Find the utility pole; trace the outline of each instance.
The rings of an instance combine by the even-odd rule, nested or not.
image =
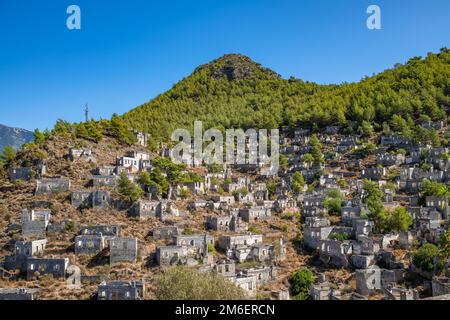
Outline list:
[[[89,110],[87,102],[85,105],[85,110],[84,108],[85,114],[85,121],[88,122],[89,120]]]

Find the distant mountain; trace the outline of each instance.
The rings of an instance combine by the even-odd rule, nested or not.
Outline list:
[[[20,148],[24,144],[29,142],[33,140],[34,136],[33,132],[28,131],[24,129],[8,127],[0,124],[0,151],[4,149],[8,145],[12,146],[16,149]]]

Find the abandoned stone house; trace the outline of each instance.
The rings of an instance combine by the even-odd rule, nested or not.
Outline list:
[[[208,202],[202,199],[198,199],[191,203],[190,202],[188,209],[191,210],[195,210],[203,208],[206,208],[208,206]]]
[[[97,295],[98,300],[111,300],[115,301],[120,300],[143,300],[145,297],[145,281],[141,280],[142,281],[116,281],[104,282],[99,285]]]
[[[244,232],[248,230],[248,224],[239,217],[235,215],[228,215],[226,216],[207,216],[205,223],[206,227],[212,230],[225,232],[229,231],[236,232]]]
[[[253,298],[256,297],[257,291],[257,280],[255,276],[237,275],[239,276],[232,278],[228,278],[232,281],[237,285],[243,289],[246,294],[249,298]]]
[[[110,256],[110,264],[121,262],[128,262],[135,263],[137,259],[138,251],[138,243],[137,238],[114,238],[109,240]]]
[[[374,222],[367,219],[353,219],[352,222],[352,226],[354,230],[354,233],[356,237],[364,235],[365,236],[367,236],[371,234],[374,228]]]
[[[305,196],[304,199],[303,205],[305,208],[308,207],[319,207],[323,206],[323,201],[324,203],[325,197],[323,196]]]
[[[326,215],[327,211],[327,209],[326,208],[322,206],[321,207],[307,206],[309,207],[304,207],[300,218],[305,219],[308,217],[322,217]]]
[[[75,254],[82,254],[89,255],[96,254],[102,251],[105,247],[105,237],[100,235],[80,235],[76,237],[75,238]]]
[[[116,225],[98,225],[96,226],[90,226],[82,227],[79,233],[81,235],[93,235],[111,237],[118,237],[120,233],[120,227]]]
[[[330,226],[330,221],[328,218],[324,217],[305,217],[304,222],[305,226],[310,227],[316,227],[314,228],[322,227],[326,227]]]
[[[258,268],[243,269],[242,274],[248,277],[255,277],[256,281],[257,287],[269,284],[275,280],[276,280],[277,276],[277,268],[273,266],[267,266]]]
[[[152,235],[153,239],[157,240],[166,239],[173,239],[174,236],[179,235],[181,231],[178,227],[174,226],[169,226],[165,227],[161,227],[155,228],[152,231]]]
[[[250,182],[250,178],[248,177],[241,177],[237,178],[234,178],[232,182],[233,183],[225,184],[224,189],[226,192],[231,193],[232,193],[239,190],[240,189],[247,188]]]
[[[215,196],[211,197],[211,200],[216,203],[225,203],[229,205],[231,205],[235,204],[235,197],[233,196]]]
[[[411,146],[413,144],[409,140],[403,137],[396,135],[383,135],[380,140],[380,144],[383,146],[390,146],[400,148],[407,148]]]
[[[427,196],[425,201],[426,205],[427,208],[431,208],[443,214],[444,219],[448,219],[450,215],[450,211],[448,203],[448,199],[444,197],[431,196]]]
[[[325,282],[326,283],[321,283],[312,285],[309,290],[309,294],[312,300],[318,301],[333,300],[340,300],[341,296],[341,291],[332,289],[329,283]]]
[[[4,288],[0,289],[0,301],[17,301],[32,300],[36,300],[38,296],[39,292],[39,289],[19,288]]]
[[[24,209],[22,213],[22,233],[23,237],[38,237],[45,238],[45,234],[48,226],[50,222],[51,214],[51,210],[33,210],[29,211],[28,209]]]
[[[236,265],[234,261],[230,260],[226,260],[214,265],[214,269],[217,273],[226,278],[235,277],[236,275]]]
[[[385,178],[386,173],[386,169],[383,167],[373,167],[371,168],[366,168],[361,171],[361,175],[362,179],[375,180],[379,180],[383,179],[384,176]]]
[[[300,209],[297,201],[291,198],[287,197],[281,197],[273,203],[273,207],[276,212],[280,213],[284,213],[289,212],[291,213],[300,211]]]
[[[166,218],[180,215],[180,211],[175,207],[174,203],[168,200],[155,201],[151,200],[138,200],[132,207],[129,211],[129,215],[133,217],[145,218],[152,217],[158,217],[162,219]]]
[[[352,207],[350,206],[342,207],[341,212],[341,218],[343,223],[352,223],[353,219],[358,219],[362,216],[367,216],[369,213],[369,209],[364,205],[359,205],[361,206]]]
[[[69,258],[27,258],[27,266],[26,270],[27,274],[27,279],[33,279],[38,273],[40,276],[45,275],[51,275],[55,278],[64,278],[66,275],[66,271],[68,267],[69,263]]]
[[[333,227],[329,226],[330,227],[313,227],[305,226],[303,231],[304,235],[304,244],[307,248],[312,249],[317,249],[319,246],[321,240],[326,240],[332,232],[333,231]]]
[[[150,134],[137,131],[133,131],[134,134],[137,140],[137,144],[143,147],[147,147],[150,140],[151,136]]]
[[[198,250],[207,252],[207,246],[210,245],[214,246],[214,238],[207,234],[203,234],[205,235],[175,235],[173,238],[173,244],[177,246],[185,246],[196,247]]]
[[[239,215],[242,219],[243,221],[247,222],[262,221],[270,219],[271,215],[271,209],[269,208],[264,207],[260,206],[253,206],[249,208],[247,208],[239,209]]]
[[[361,255],[353,254],[350,259],[352,266],[356,268],[357,269],[366,269],[373,265],[375,262],[375,257],[372,255]]]
[[[377,266],[373,266],[365,269],[356,270],[355,274],[356,284],[356,292],[364,296],[369,296],[384,288],[393,287],[396,283],[402,279],[401,273],[404,271],[400,270],[389,270],[378,268]]]
[[[261,235],[247,234],[249,235],[228,235],[220,236],[218,240],[218,244],[221,249],[225,251],[236,248],[243,247],[251,246],[258,243],[262,243],[263,241],[263,236]]]
[[[36,188],[35,193],[36,195],[47,194],[62,192],[68,192],[70,189],[71,183],[69,179],[67,178],[49,178],[47,179],[41,179],[36,181]]]
[[[401,154],[384,153],[377,156],[377,164],[382,166],[385,167],[399,166],[405,163],[406,159],[405,155]]]
[[[133,206],[130,210],[129,212],[130,216],[142,218],[155,217],[157,217],[161,215],[161,204],[159,201],[143,200],[138,200]]]
[[[450,294],[450,279],[447,277],[433,277],[432,281],[431,282],[432,295],[435,296],[440,296]]]
[[[348,257],[352,254],[353,247],[350,241],[326,240],[321,240],[319,244],[319,248],[320,260],[325,263],[332,266],[337,267],[348,267],[349,263]]]
[[[71,161],[84,160],[82,161],[91,162],[95,162],[96,160],[96,158],[93,153],[92,150],[84,148],[85,149],[79,149],[69,148],[69,154],[68,156]]]
[[[93,170],[92,173],[93,175],[102,176],[112,176],[117,174],[117,168],[114,166],[102,166],[104,167],[99,167]]]
[[[140,171],[141,170],[145,169],[146,165],[146,162],[141,160],[137,158],[122,156],[123,157],[118,157],[116,163],[118,167],[122,167],[126,169],[128,173],[129,172],[132,173],[136,173]]]
[[[117,184],[117,176],[111,175],[93,175],[92,178],[92,183],[94,188],[103,187],[115,187]]]
[[[71,198],[71,202],[74,207],[79,208],[86,208],[103,209],[107,207],[111,204],[111,199],[109,191],[99,190],[92,191],[90,190],[81,190],[72,192]]]
[[[251,250],[248,256],[246,256],[244,260],[251,260],[262,263],[270,263],[276,260],[281,261],[285,259],[286,253],[286,249],[282,241],[281,244],[277,247],[272,244],[262,243],[258,243],[251,246]]]
[[[158,246],[156,249],[156,253],[155,257],[156,263],[160,266],[167,266],[179,264],[186,264],[188,257],[188,251],[187,247],[170,245],[172,246]]]
[[[183,183],[183,184],[179,186],[178,193],[180,193],[182,189],[184,189],[189,190],[192,194],[197,195],[202,195],[206,193],[205,184],[202,182],[190,182],[188,183]]]
[[[10,180],[27,180],[31,178],[32,177],[33,169],[30,167],[19,167],[15,168],[11,168],[8,172],[8,176]]]
[[[408,289],[397,287],[391,287],[387,288],[383,288],[383,291],[385,295],[384,299],[387,300],[417,300],[419,299],[419,295],[417,291],[417,290],[412,289]]]
[[[205,177],[205,189],[208,190],[215,191],[219,190],[220,186],[220,180],[218,179],[225,179],[224,174],[216,174],[208,173]]]
[[[18,269],[22,271],[26,271],[26,262],[29,257],[36,257],[43,256],[45,248],[47,242],[46,238],[41,240],[29,241],[16,241],[14,248],[14,255],[5,257],[5,269],[9,270],[13,270]]]
[[[254,195],[252,192],[237,192],[235,195],[235,199],[240,203],[254,203],[255,200]]]

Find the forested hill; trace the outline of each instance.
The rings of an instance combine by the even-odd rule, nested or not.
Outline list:
[[[450,102],[450,51],[444,48],[437,54],[429,53],[426,58],[414,57],[404,64],[398,64],[393,68],[371,77],[367,77],[357,83],[334,85],[320,85],[293,78],[284,79],[274,72],[241,55],[226,55],[210,63],[197,68],[191,75],[181,81],[168,91],[147,103],[128,112],[122,117],[130,127],[150,133],[159,140],[167,140],[175,128],[191,128],[195,120],[203,120],[205,127],[229,128],[234,127],[277,128],[284,124],[309,127],[317,130],[327,125],[341,125],[349,132],[371,128],[375,130],[391,130],[407,135],[413,135],[417,124],[424,121],[445,119]]]

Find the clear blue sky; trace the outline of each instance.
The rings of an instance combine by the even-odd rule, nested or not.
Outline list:
[[[292,76],[321,83],[335,83],[358,81],[364,76],[379,72],[411,57],[438,50],[444,46],[450,47],[450,0],[444,0],[255,0],[70,0],[0,0],[0,123],[30,129],[51,127],[59,117],[69,121],[82,121],[84,102],[89,102],[92,117],[109,118],[114,112],[120,114],[147,101],[168,89],[175,83],[192,72],[194,68],[226,53],[241,53],[287,77]],[[82,31],[69,31],[66,27],[66,8],[73,3],[79,5],[82,12]],[[366,28],[366,10],[369,4],[378,4],[382,10],[382,30],[372,31]]]

